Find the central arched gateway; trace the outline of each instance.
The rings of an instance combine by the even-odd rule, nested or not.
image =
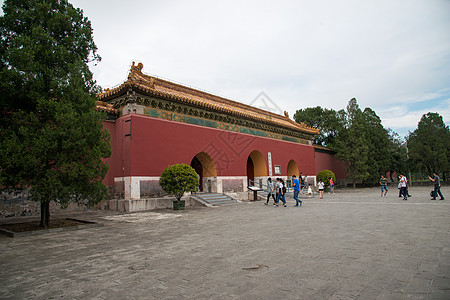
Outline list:
[[[216,192],[217,190],[217,181],[216,183],[217,171],[216,166],[212,158],[206,152],[201,152],[195,155],[190,164],[195,170],[199,176],[199,183],[200,181],[199,191]]]
[[[253,181],[261,183],[263,182],[263,179],[265,179],[267,175],[267,171],[266,162],[262,154],[257,150],[253,150],[250,154],[247,160],[247,179]]]
[[[290,176],[296,175],[298,178],[299,174],[299,169],[297,163],[296,164],[295,160],[290,160],[287,166],[287,176],[292,177]]]
[[[295,160],[290,160],[287,166],[287,178],[286,182],[290,187],[292,184],[292,176],[295,175],[298,177],[299,177],[299,169],[297,163],[296,164]]]

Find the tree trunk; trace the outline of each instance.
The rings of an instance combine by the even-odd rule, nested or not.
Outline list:
[[[45,202],[41,202],[41,216],[40,227],[44,228],[48,228],[49,227],[50,215],[49,206],[49,202],[47,201]]]
[[[353,189],[356,189],[356,181],[353,181]]]

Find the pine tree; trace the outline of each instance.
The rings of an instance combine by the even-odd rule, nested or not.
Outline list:
[[[97,87],[88,66],[88,62],[96,62],[100,61],[93,38],[93,32],[89,20],[83,16],[82,10],[75,8],[65,0],[5,0],[3,7],[4,15],[0,17],[0,32],[2,40],[0,48],[1,65],[0,74],[0,83],[2,91],[0,95],[0,186],[4,189],[30,189],[30,198],[41,202],[41,227],[48,227],[50,218],[49,201],[57,201],[64,207],[71,201],[78,201],[90,205],[106,197],[107,190],[102,181],[109,167],[101,159],[110,156],[109,133],[103,129],[101,122],[102,115],[95,110]]]
[[[346,128],[341,132],[340,137],[336,144],[337,157],[345,162],[345,166],[348,178],[353,181],[353,187],[356,188],[356,183],[365,181],[369,177],[368,156],[369,148],[367,142],[365,122],[364,116],[357,103],[356,99],[352,98],[347,105],[346,116]]]
[[[429,112],[421,117],[416,130],[410,134],[407,140],[411,165],[413,170],[428,172],[429,175],[436,171],[441,174],[450,171],[450,129],[444,122],[442,117],[437,113],[433,113]]]

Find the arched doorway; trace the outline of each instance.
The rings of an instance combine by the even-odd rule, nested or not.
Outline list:
[[[253,161],[250,156],[249,156],[247,160],[247,177],[249,180],[254,181],[254,166]]]
[[[205,191],[212,192],[215,190],[213,185],[217,184],[210,178],[217,176],[217,172],[215,163],[212,159],[208,154],[204,152],[200,152],[192,159],[190,164],[194,169],[199,176],[199,184],[200,182],[199,189],[201,191]]]
[[[290,160],[287,166],[287,177],[288,175],[287,182],[286,182],[289,187],[292,183],[292,176],[295,175],[296,175],[298,179],[299,175],[299,169],[297,164],[294,160]]]
[[[257,182],[262,183],[264,178],[267,176],[267,171],[266,162],[261,152],[255,150],[250,153],[250,154],[247,160],[247,179],[253,181]]]
[[[192,160],[190,164],[190,166],[194,168],[194,169],[198,175],[199,179],[199,191],[203,191],[203,187],[201,183],[202,183],[203,177],[203,169],[201,163],[197,157],[195,156]]]
[[[296,175],[298,178],[299,174],[299,169],[297,164],[294,160],[290,160],[287,166],[287,176],[288,176]]]

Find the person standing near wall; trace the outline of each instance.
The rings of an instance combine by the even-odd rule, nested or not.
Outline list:
[[[300,191],[300,183],[299,179],[296,178],[296,175],[294,175],[292,176],[294,188],[294,195],[293,197],[296,201],[296,206],[298,207],[300,203],[300,206],[302,206],[302,202],[301,199],[300,201],[298,196]]]
[[[331,178],[329,179],[330,187],[330,193],[333,193],[334,195],[334,185],[333,178]]]
[[[303,178],[303,174],[301,171],[299,176],[300,184],[300,189],[303,189],[305,187],[305,183]]]
[[[434,178],[433,178],[429,176],[429,179],[434,182],[434,195],[432,199],[430,200],[436,200],[436,196],[439,194],[440,198],[440,200],[444,200],[444,197],[440,190],[440,178],[436,172],[434,172],[433,175]]]

